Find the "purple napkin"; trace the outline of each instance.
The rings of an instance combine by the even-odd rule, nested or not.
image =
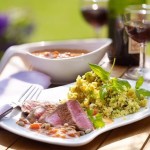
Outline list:
[[[51,78],[47,75],[43,73],[36,71],[23,71],[16,73],[6,78],[0,79],[0,104],[12,101],[15,99],[19,98],[22,93],[32,84],[37,84],[43,88],[44,89],[48,88],[50,86],[51,82]]]

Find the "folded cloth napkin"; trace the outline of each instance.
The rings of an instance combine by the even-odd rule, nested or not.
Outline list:
[[[4,78],[0,79],[0,105],[8,102],[8,103],[16,99],[20,99],[19,98],[27,89],[32,84],[36,84],[40,86],[44,89],[48,88],[50,86],[51,82],[51,78],[47,75],[43,73],[36,71],[22,71],[17,73],[16,73],[6,78]]]

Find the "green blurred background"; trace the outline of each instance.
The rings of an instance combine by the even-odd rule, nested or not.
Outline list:
[[[35,24],[35,29],[31,36],[29,37],[27,42],[44,41],[65,40],[72,39],[93,38],[95,37],[95,34],[93,28],[85,22],[81,15],[80,10],[80,1],[78,0],[62,0],[64,1],[58,0],[41,0],[43,1],[35,0],[6,0],[2,2],[2,0],[0,0],[1,1],[0,6],[0,11],[5,11],[14,8],[22,8],[27,10],[33,19],[33,21]],[[100,37],[107,37],[107,27],[103,27],[100,33]]]
[[[43,1],[37,0],[3,0],[5,1],[0,0],[1,1],[0,6],[0,10],[1,12],[9,10],[15,8],[19,8],[27,10],[32,18],[35,28],[33,32],[29,37],[26,42],[50,41],[63,40],[74,39],[95,38],[95,34],[93,28],[88,24],[85,21],[82,17],[80,10],[80,0],[62,0],[64,1],[58,0],[41,0]],[[107,28],[105,25],[101,30],[99,34],[103,38],[107,37]],[[149,43],[147,49],[146,53],[150,54],[150,44]],[[146,2],[150,4],[150,0],[146,0],[148,1]]]

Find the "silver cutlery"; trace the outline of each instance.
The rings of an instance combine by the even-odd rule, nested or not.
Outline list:
[[[41,86],[37,85],[30,85],[32,86],[28,86],[30,87],[22,94],[18,100],[14,101],[9,104],[4,104],[1,106],[0,107],[0,119],[1,119],[11,112],[13,109],[19,106],[20,107],[23,103],[24,102],[28,100],[36,100],[40,94],[43,88]]]

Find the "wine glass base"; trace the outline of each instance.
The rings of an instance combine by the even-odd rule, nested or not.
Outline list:
[[[143,68],[133,67],[129,69],[125,74],[126,77],[130,79],[136,80],[141,76],[143,76],[144,80],[150,80],[150,69],[148,68]]]

